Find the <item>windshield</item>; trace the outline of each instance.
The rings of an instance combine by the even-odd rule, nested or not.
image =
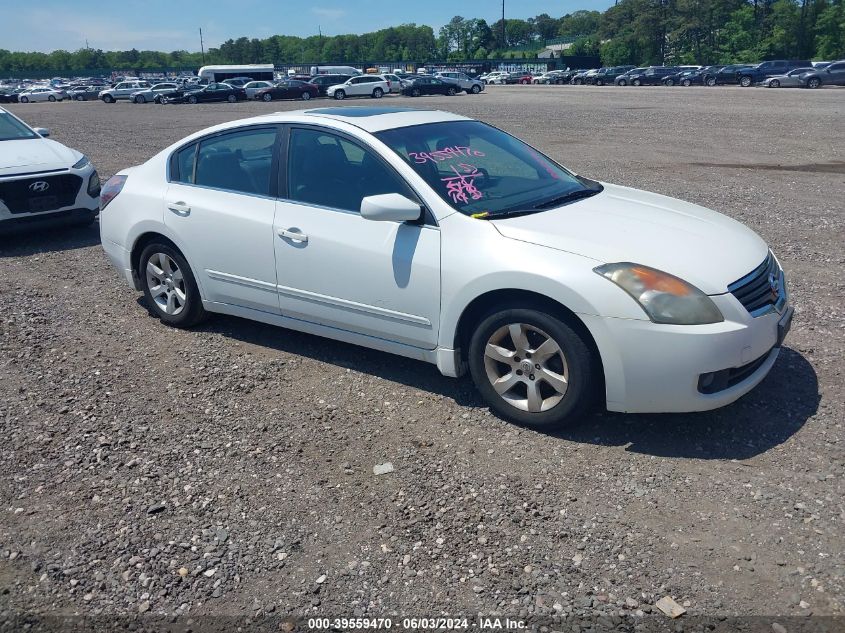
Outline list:
[[[6,111],[0,110],[0,141],[24,139],[33,139],[40,137],[27,126]]]
[[[464,214],[483,217],[537,211],[562,204],[566,201],[601,191],[601,185],[572,174],[513,136],[479,121],[454,121],[400,128],[380,132],[375,135],[403,159],[452,207]]]

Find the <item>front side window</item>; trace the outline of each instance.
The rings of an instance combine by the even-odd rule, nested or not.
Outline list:
[[[464,214],[491,217],[516,213],[530,213],[557,206],[575,198],[588,196],[601,191],[601,185],[576,176],[551,161],[523,142],[497,129],[477,121],[453,121],[413,126],[384,131],[374,134],[403,159],[451,206]]]
[[[362,199],[368,196],[391,193],[397,193],[416,200],[415,194],[400,177],[370,150],[337,135],[317,130],[293,128],[290,134],[288,165],[288,197],[295,201],[359,213]]]
[[[177,160],[180,182],[245,193],[263,195],[270,195],[270,188],[272,161],[276,138],[276,128],[266,128],[233,132],[201,141],[195,153],[192,148],[182,149],[177,155]],[[193,180],[188,176],[195,173]]]

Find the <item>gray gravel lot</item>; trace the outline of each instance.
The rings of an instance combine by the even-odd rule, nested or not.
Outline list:
[[[845,90],[690,89],[545,86],[492,87],[478,97],[387,98],[381,102],[452,110],[480,118],[515,133],[586,176],[677,196],[719,210],[746,223],[768,241],[786,269],[797,316],[786,347],[769,377],[753,393],[721,411],[687,415],[626,415],[598,413],[572,429],[550,436],[515,428],[489,414],[468,382],[442,378],[433,366],[234,318],[216,317],[194,331],[170,330],[148,316],[137,293],[126,286],[101,253],[96,226],[0,240],[0,540],[0,614],[218,614],[263,618],[266,614],[335,616],[498,612],[512,617],[652,613],[655,600],[669,594],[692,615],[845,615],[845,253]],[[208,124],[301,106],[301,102],[159,106],[92,102],[10,105],[29,124],[52,128],[53,138],[87,153],[105,178]],[[396,471],[376,477],[372,466],[391,461]]]

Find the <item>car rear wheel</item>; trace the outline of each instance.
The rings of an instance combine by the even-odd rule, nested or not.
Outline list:
[[[774,88],[779,88],[780,84],[779,80],[775,79],[774,79],[769,82],[769,87]]]
[[[137,104],[141,104],[146,103],[146,98],[142,95],[136,95],[133,101]]]
[[[598,79],[596,80],[595,81],[595,85],[598,86],[603,86],[605,81]]]
[[[232,94],[227,97],[227,101],[230,103],[235,103],[237,100],[237,96],[233,94]]]
[[[621,80],[617,82],[617,85],[622,86],[627,86],[627,81],[625,80]]]
[[[336,90],[334,94],[334,98],[337,100],[341,100],[345,99],[346,95],[345,91],[343,90]]]
[[[518,424],[544,430],[553,430],[575,420],[585,412],[591,403],[596,384],[596,362],[586,342],[570,325],[541,309],[512,307],[490,313],[476,328],[469,345],[469,367],[475,385],[495,413]]]
[[[572,82],[573,85],[580,85],[584,82],[582,80],[578,79],[573,79]]]
[[[305,101],[307,101],[311,99],[311,93],[306,91],[301,94],[301,99]]]
[[[196,104],[197,102],[197,100],[196,96],[191,95],[187,100],[189,104]]]
[[[179,251],[169,244],[162,242],[155,242],[146,246],[141,254],[138,273],[143,282],[144,295],[150,311],[163,322],[174,327],[185,328],[193,326],[205,317],[202,301],[192,272],[187,262]]]
[[[56,101],[56,97],[54,95],[50,95],[49,94],[48,99],[50,102],[54,102]]]
[[[752,83],[752,78],[748,76],[744,76],[740,78],[739,84],[743,87],[750,87]]]
[[[115,100],[113,96],[109,95],[105,95],[102,100],[106,103],[115,103]]]
[[[681,85],[685,87],[690,87],[691,85],[691,81],[688,79],[686,79],[681,82]]]
[[[706,81],[706,85],[710,87],[716,86],[716,79],[714,78],[708,78]]]
[[[641,86],[642,84],[641,80],[637,79],[636,79],[632,81],[632,85],[635,86]]]
[[[268,93],[264,93],[261,97],[263,101],[268,102],[272,101],[273,97],[272,98],[272,94]]]
[[[665,84],[665,85],[669,87],[673,87],[675,83],[674,80],[670,79],[668,79],[664,82]]]
[[[456,89],[453,87],[449,87],[447,90],[447,94],[450,96],[455,96],[457,93]]]
[[[81,95],[76,95],[75,98],[75,100],[80,101],[84,101],[84,97]]]
[[[473,94],[478,94],[481,92],[481,88],[479,85],[475,84],[476,85],[473,85],[470,91]]]
[[[421,96],[421,92],[418,88],[414,88],[413,90],[412,88],[411,95],[413,97],[417,97]]]
[[[378,99],[382,98],[384,93],[382,89],[380,88],[375,88],[372,93],[372,97],[376,99]]]
[[[816,78],[812,78],[808,80],[807,85],[810,88],[815,89],[820,87],[821,83],[820,79]]]

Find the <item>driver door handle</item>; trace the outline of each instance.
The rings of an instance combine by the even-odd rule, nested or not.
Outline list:
[[[191,209],[186,203],[181,201],[168,204],[168,209],[175,214],[182,217],[186,217],[190,215]]]
[[[296,242],[307,243],[308,241],[308,236],[305,234],[297,230],[279,229],[277,232],[280,237],[289,239]]]

